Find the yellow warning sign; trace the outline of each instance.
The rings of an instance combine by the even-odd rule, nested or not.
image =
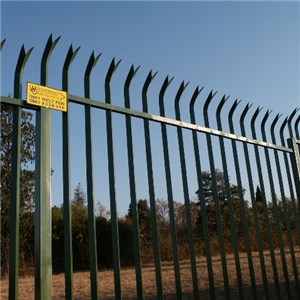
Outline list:
[[[64,91],[56,89],[51,88],[33,83],[28,82],[27,85],[27,103],[52,109],[63,111],[67,112],[67,93]]]

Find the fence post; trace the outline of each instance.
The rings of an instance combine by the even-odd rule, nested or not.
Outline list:
[[[22,111],[20,106],[14,106],[13,113],[12,159],[11,197],[10,212],[10,243],[9,266],[9,299],[18,299],[18,288],[19,266],[19,234],[20,212],[20,189],[21,167],[21,125]],[[33,48],[26,52],[24,46],[22,46],[16,66],[14,84],[14,98],[22,99],[22,94],[21,87],[24,68]],[[4,41],[1,46],[2,49]]]
[[[51,110],[41,107],[36,116],[36,188],[35,211],[35,299],[41,299],[46,300],[52,298],[52,247],[51,208],[51,124]],[[44,51],[41,64],[41,84],[46,86],[47,82],[47,67],[50,56],[57,43],[59,38],[52,42],[52,34],[49,38]]]

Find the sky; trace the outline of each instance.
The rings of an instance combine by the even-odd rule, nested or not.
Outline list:
[[[253,111],[259,106],[271,110],[274,118],[278,112],[287,117],[296,107],[300,107],[300,2],[220,1],[179,1],[175,2],[167,1],[106,1],[1,1],[1,40],[7,39],[1,54],[1,95],[12,94],[14,70],[20,48],[24,44],[26,51],[34,47],[24,72],[23,89],[24,100],[27,81],[39,83],[39,69],[42,53],[48,37],[52,34],[54,39],[61,37],[51,57],[48,86],[61,90],[61,71],[69,46],[81,47],[71,67],[69,94],[83,96],[83,76],[89,57],[93,51],[101,56],[92,76],[92,99],[104,101],[104,78],[112,59],[122,60],[113,78],[112,104],[123,106],[123,86],[130,66],[140,67],[132,83],[131,105],[133,109],[142,110],[141,89],[149,71],[158,72],[149,89],[149,112],[159,115],[158,92],[166,76],[174,77],[167,94],[166,115],[171,118],[175,117],[173,105],[175,95],[182,81],[189,83],[182,97],[182,120],[189,121],[188,110],[189,101],[196,87],[203,87],[202,102],[211,90],[216,91],[218,101],[225,94],[229,97],[227,111],[235,99],[242,100],[241,108],[249,102],[253,104]],[[116,152],[118,211],[122,214],[127,212],[129,197],[126,158],[124,118],[114,114],[114,132]],[[85,166],[79,156],[84,154],[83,140],[84,130],[83,110],[70,106],[71,115],[72,171],[72,185],[73,189],[80,181],[85,188]],[[99,136],[95,134],[94,164],[95,184],[95,199],[108,207],[108,184],[106,171],[107,155],[105,144],[105,134]],[[61,151],[61,116],[59,112],[52,112],[52,157],[54,173],[53,178],[52,200],[54,205],[61,203],[62,196]],[[137,193],[139,198],[147,198],[146,163],[136,154]],[[163,163],[161,154],[157,154],[154,170],[156,177],[156,197],[166,199],[163,175],[159,167]],[[134,120],[136,140],[136,153],[145,151],[143,144],[138,142],[142,128],[141,120]],[[152,124],[153,149],[161,148],[158,125]],[[94,112],[94,127],[105,128],[104,112]],[[195,198],[196,182],[195,171],[190,171],[190,196]],[[182,199],[182,191],[177,187],[175,175],[174,186],[176,200]],[[179,170],[178,152],[174,151],[174,174]],[[198,122],[203,125],[201,102],[197,107],[199,111]],[[212,104],[211,115],[215,115],[214,108],[217,102]],[[170,129],[170,137],[176,133]]]

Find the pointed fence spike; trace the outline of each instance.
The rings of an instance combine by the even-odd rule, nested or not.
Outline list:
[[[88,62],[85,72],[84,77],[84,90],[85,96],[86,98],[90,98],[90,78],[92,70],[93,70],[97,63],[99,58],[100,58],[101,54],[101,52],[96,58],[93,51]]]
[[[255,111],[252,117],[252,119],[254,119],[255,120],[260,112],[262,108],[258,107]]]
[[[230,96],[226,97],[226,95],[224,95],[221,100],[218,106],[217,105],[216,114],[217,124],[218,130],[222,131],[222,126],[221,115],[221,111],[229,97]]]
[[[105,103],[111,104],[111,93],[110,84],[112,77],[114,73],[117,69],[121,61],[120,59],[116,64],[115,62],[115,58],[113,58],[110,65],[105,78]]]
[[[85,77],[91,76],[90,75],[90,74],[93,68],[94,68],[98,61],[102,53],[101,53],[96,57],[95,58],[94,52],[95,51],[93,51],[88,62],[85,73]]]
[[[68,70],[70,66],[77,54],[80,48],[79,46],[75,51],[73,51],[73,47],[72,44],[69,48],[68,52],[66,56],[65,62],[63,68],[64,70],[68,71]]]
[[[240,117],[240,124],[241,132],[243,136],[246,136],[245,126],[244,123],[246,115],[251,107],[252,107],[253,103],[249,104],[249,101],[246,106],[242,112],[241,116]]]
[[[275,126],[279,119],[282,115],[283,114],[278,113],[275,117],[271,125],[271,128],[275,127]]]
[[[121,58],[116,64],[116,68],[119,66],[122,60]]]
[[[175,112],[176,118],[177,120],[181,120],[180,113],[180,108],[179,103],[182,95],[184,91],[189,83],[189,82],[185,84],[183,80],[178,90],[174,100],[175,108]]]
[[[6,41],[6,39],[5,39],[1,41],[0,46],[0,51],[1,51]]]
[[[95,60],[94,51],[93,51],[90,57],[86,68],[84,77],[86,78],[90,76],[91,71],[95,63]]]
[[[167,76],[164,81],[159,93],[160,97],[164,95],[166,90],[169,85],[171,81],[169,80],[168,76]]]
[[[157,71],[153,74],[152,78],[153,76],[153,80],[155,78],[158,73],[158,71]]]
[[[233,114],[236,108],[239,103],[238,104],[238,99],[236,99],[233,103],[230,109],[228,114],[228,118],[229,128],[231,133],[234,133],[233,116]]]
[[[101,56],[102,54],[103,53],[99,53],[95,58],[95,60],[94,64],[96,64]]]
[[[200,86],[197,86],[191,98],[190,103],[190,110],[192,109],[193,111],[195,103],[199,95],[204,88],[203,86],[200,90],[199,87]]]
[[[254,113],[251,120],[251,127],[253,138],[255,139],[257,138],[255,126],[255,123],[257,119],[258,114],[259,114],[262,109],[262,107],[258,107]]]
[[[111,80],[112,76],[117,69],[121,61],[120,59],[116,64],[115,62],[115,58],[113,58],[108,70],[108,71],[105,78],[105,84],[108,85],[109,85]]]
[[[206,127],[210,127],[209,124],[208,108],[213,98],[216,94],[218,92],[213,93],[213,89],[209,94],[204,104],[203,108],[204,122]]]
[[[148,89],[150,85],[157,73],[157,72],[154,74],[152,74],[152,69],[148,74],[148,75],[143,86],[142,93],[143,111],[147,113],[148,111],[147,94]]]
[[[74,52],[73,49],[72,43],[70,46],[67,54],[65,60],[63,67],[62,83],[62,87],[64,91],[68,91],[69,82],[69,70],[70,66],[77,54],[80,48],[79,46]]]
[[[272,141],[272,143],[276,144],[275,129],[275,127],[279,119],[279,118],[283,115],[278,113],[275,117],[272,123],[271,124],[270,129]]]
[[[217,115],[220,114],[221,111],[223,107],[227,100],[228,100],[229,96],[227,97],[226,98],[226,94],[224,94],[219,103],[217,107],[216,112]]]
[[[139,65],[135,70],[135,74],[136,74],[138,70],[139,70],[141,66]]]
[[[163,117],[165,117],[164,98],[164,96],[167,89],[174,78],[173,76],[170,80],[168,75],[166,77],[160,90],[159,95],[159,99],[160,115]]]
[[[290,124],[292,120],[299,109],[300,108],[295,108],[292,112],[288,117],[288,121]]]
[[[288,126],[290,137],[291,138],[293,138],[292,121],[292,120],[296,114],[299,109],[300,108],[295,108],[288,118]]]
[[[135,70],[134,65],[132,65],[128,73],[125,83],[124,88],[128,89],[132,80],[136,74],[138,70],[140,67],[139,65]]]
[[[29,55],[30,55],[34,48],[33,46],[32,49],[31,47],[27,53],[29,57]]]
[[[272,111],[268,110],[267,110],[262,120],[261,125],[263,126],[266,122],[270,115]]]
[[[298,117],[295,122],[294,127],[296,135],[296,137],[299,141],[300,137],[299,130],[300,117],[300,114],[299,113]]]
[[[211,91],[206,99],[204,104],[203,109],[204,115],[208,110],[209,104],[210,104],[213,98],[216,94],[216,91],[214,94],[212,89]]]
[[[80,45],[74,52],[74,55],[76,55],[81,47]]]
[[[238,105],[239,105],[240,101],[239,102],[237,98],[232,105],[229,111],[228,118],[229,121],[232,121],[233,114]]]
[[[179,88],[175,97],[175,102],[179,102],[180,100],[180,98],[182,94],[186,88],[188,84],[189,83],[185,84],[184,82],[183,80]]]
[[[283,121],[282,126],[281,124],[281,129],[279,130],[284,130],[284,128],[287,124],[288,120],[288,117],[286,117]]]
[[[253,115],[253,118],[256,119],[258,115],[261,111],[261,110],[264,108],[259,106],[256,110]]]
[[[243,111],[241,115],[240,121],[244,122],[245,117],[247,113],[252,106],[254,104],[250,103],[252,104],[247,103],[247,104]]]
[[[152,74],[152,69],[148,74],[148,75],[144,83],[143,88],[143,93],[146,93],[148,88],[150,84],[154,78],[157,72],[153,75]]]
[[[267,142],[266,141],[266,135],[265,128],[266,122],[270,115],[272,111],[273,110],[267,110],[267,111],[264,116],[261,122],[261,129],[263,141]]]
[[[126,108],[130,108],[130,103],[129,88],[132,81],[132,80],[140,67],[139,65],[135,70],[134,66],[133,64],[129,71],[124,85],[124,90],[125,106]]]
[[[286,138],[285,140],[284,133],[284,131],[288,121],[288,117],[286,117],[283,122],[280,128],[280,136],[282,145],[285,146],[286,143],[285,142]]]
[[[199,86],[200,85],[198,85],[195,90],[194,93],[196,93],[198,95],[200,91]]]
[[[42,85],[47,85],[48,78],[48,62],[52,53],[60,38],[61,37],[59,37],[53,41],[52,40],[52,34],[51,34],[48,39],[42,56],[41,67],[41,80],[40,80]]]
[[[23,72],[26,64],[33,49],[33,47],[28,51],[26,52],[24,45],[24,43],[21,48],[15,70],[14,81],[14,98],[21,98],[22,96],[22,84]]]
[[[54,47],[55,47],[59,40],[60,40],[61,36],[60,36],[56,38],[53,43]]]
[[[197,86],[191,98],[190,103],[190,115],[191,123],[196,124],[195,114],[194,109],[195,103],[199,95],[204,88],[203,86],[200,90],[199,87],[200,86]]]
[[[212,98],[219,92],[217,91],[216,91],[212,94]]]

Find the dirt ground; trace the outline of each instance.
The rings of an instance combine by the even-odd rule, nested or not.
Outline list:
[[[90,287],[89,272],[74,273],[73,281],[74,283],[74,299],[79,300],[86,300],[91,299],[90,292]],[[162,275],[163,281],[164,299],[176,299],[175,277],[172,263],[162,263]],[[136,287],[135,272],[134,268],[121,269],[122,291],[123,299],[137,299],[136,292]],[[114,299],[114,275],[112,270],[98,272],[99,290],[100,299]],[[201,257],[197,261],[198,278],[200,294],[200,299],[210,299],[210,293],[206,259]],[[154,266],[143,266],[143,283],[145,299],[156,299],[155,271]],[[192,292],[192,278],[189,260],[181,262],[180,267],[182,291],[184,299],[193,299]],[[215,256],[213,259],[213,269],[216,295],[217,299],[225,299],[225,295],[223,277],[222,266],[220,256]],[[253,299],[253,294],[250,279],[247,255],[244,253],[240,253],[240,262],[242,274],[244,299]],[[227,255],[227,266],[229,278],[230,290],[230,299],[240,299],[237,283],[234,255]],[[27,276],[19,278],[19,299],[34,300],[34,277]],[[258,299],[265,299],[261,270],[260,261],[258,253],[252,254],[256,283],[256,290],[258,295]],[[278,299],[277,294],[274,284],[273,271],[270,254],[269,252],[265,252],[264,256],[269,289],[270,299]],[[53,299],[57,300],[61,299],[65,299],[64,290],[64,274],[53,275]],[[286,289],[281,256],[279,251],[276,251],[277,271],[280,284],[281,299],[288,299]],[[289,286],[291,290],[292,299],[298,299],[296,291],[295,279],[291,257],[288,251],[285,255],[286,260],[286,264],[289,276]],[[8,277],[1,281],[1,300],[8,299]],[[298,246],[296,250],[296,260],[298,272],[300,274],[300,250]]]

